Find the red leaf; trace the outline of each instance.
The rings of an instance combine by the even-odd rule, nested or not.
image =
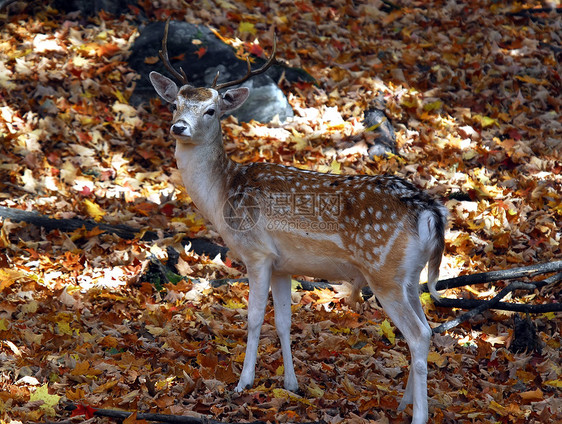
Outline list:
[[[258,57],[262,57],[264,53],[264,52],[261,46],[257,44],[253,43],[251,43],[249,47],[249,52],[253,55],[257,56]]]
[[[508,131],[508,135],[515,140],[519,141],[520,140],[522,139],[522,135],[515,129],[513,128]]]
[[[173,217],[174,215],[174,205],[170,203],[167,203],[160,209],[161,213],[167,217]]]
[[[85,197],[87,197],[91,195],[92,194],[92,190],[89,188],[90,187],[84,186],[80,192],[81,195]]]
[[[197,58],[201,59],[203,55],[204,56],[207,50],[205,47],[201,47],[194,53],[199,57]]]
[[[83,415],[85,415],[86,419],[88,419],[93,418],[94,414],[97,410],[98,409],[93,408],[88,405],[84,405],[80,404],[71,412],[71,417]]]

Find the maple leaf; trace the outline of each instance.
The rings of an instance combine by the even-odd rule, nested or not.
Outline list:
[[[49,394],[48,385],[44,383],[44,385],[36,389],[30,396],[30,402],[37,401],[41,401],[43,402],[40,407],[41,409],[45,410],[45,413],[50,416],[54,416],[55,414],[54,406],[58,404],[61,396],[57,395],[53,395]]]
[[[94,413],[98,410],[96,408],[92,408],[92,407],[88,405],[78,404],[71,414],[71,417],[85,415],[85,418],[88,420],[94,417]]]
[[[254,35],[258,32],[257,31],[253,23],[247,22],[240,22],[238,29],[238,31],[242,34],[248,33]]]

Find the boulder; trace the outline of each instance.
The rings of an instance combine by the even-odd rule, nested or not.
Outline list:
[[[172,64],[176,69],[183,68],[190,83],[195,86],[210,87],[217,72],[220,72],[218,83],[241,78],[247,71],[246,61],[237,58],[233,49],[224,43],[206,27],[185,22],[171,21],[168,36],[168,55]],[[245,82],[244,86],[251,88],[251,94],[246,103],[233,114],[241,121],[248,121],[252,119],[262,122],[269,122],[278,114],[281,121],[293,116],[293,112],[283,92],[276,85],[282,74],[288,81],[314,81],[310,75],[302,70],[274,64],[268,71]],[[135,41],[129,60],[130,66],[141,75],[130,101],[134,106],[157,96],[148,78],[150,71],[157,71],[170,77],[168,72],[160,60],[156,61],[161,45],[165,22],[154,22],[147,25]],[[253,68],[261,67],[266,59],[254,58]]]
[[[135,6],[139,3],[137,0],[54,0],[53,5],[56,9],[67,12],[67,13],[72,12],[80,11],[83,17],[88,17],[96,15],[102,10],[117,16],[130,12],[129,4]]]

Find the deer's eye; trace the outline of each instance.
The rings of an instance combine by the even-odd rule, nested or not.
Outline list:
[[[205,115],[212,116],[214,116],[215,112],[216,111],[212,108],[211,108],[206,111],[205,110]]]
[[[174,103],[172,103],[171,106],[172,111],[175,112],[177,108],[176,104]]]

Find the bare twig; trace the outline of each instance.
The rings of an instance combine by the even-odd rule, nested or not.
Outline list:
[[[562,271],[562,260],[553,262],[538,264],[505,270],[501,270],[465,275],[449,279],[441,280],[437,283],[437,290],[441,290],[460,287],[468,285],[479,284],[502,280],[507,280],[531,276],[553,272],[557,272]],[[427,293],[427,284],[421,284],[421,290]]]
[[[452,320],[448,321],[433,329],[433,333],[440,333],[459,325],[489,309],[497,309],[501,299],[502,299],[510,293],[516,290],[534,290],[540,287],[558,282],[562,279],[562,273],[558,273],[541,281],[533,283],[513,282],[503,289],[495,296],[491,299],[486,301],[480,301],[476,307]],[[562,304],[556,303],[547,305],[525,305],[517,304],[518,307],[529,306],[542,306],[545,313],[544,306],[549,306],[551,311],[562,311]],[[450,299],[444,298],[436,300],[437,306],[442,306],[443,303],[449,303],[448,306],[454,301],[464,299]],[[502,303],[505,305],[515,306],[516,304]],[[531,307],[521,312],[530,312]]]
[[[147,241],[157,240],[159,237],[158,233],[154,231],[145,231],[125,225],[113,225],[96,222],[79,218],[67,219],[56,219],[34,212],[0,206],[0,218],[5,218],[17,222],[25,222],[49,230],[57,230],[67,232],[71,232],[84,227],[88,231],[97,228],[107,233],[114,234],[124,239],[131,240],[138,236],[140,240]],[[185,237],[182,241],[185,243],[191,243],[192,250],[198,254],[206,254],[212,257],[220,254],[223,259],[226,258],[227,248],[216,244],[205,238],[193,238]],[[175,233],[164,233],[163,237],[173,237]]]
[[[513,282],[499,292],[495,297],[473,309],[463,314],[452,320],[448,321],[433,329],[433,333],[439,333],[450,329],[458,325],[491,308],[512,291],[520,289],[532,290],[536,287],[534,285],[520,282]]]
[[[503,302],[498,302],[488,309],[525,313],[538,314],[552,312],[562,312],[562,303],[532,304],[513,303]],[[489,300],[473,299],[463,299],[441,298],[436,304],[437,306],[447,308],[473,309],[483,304],[488,304]]]
[[[154,413],[137,413],[136,420],[143,420],[155,422],[161,422],[175,424],[225,424],[225,423],[211,419],[205,416],[195,417],[175,415]],[[122,420],[127,418],[133,413],[131,412],[108,409],[95,409],[94,416],[114,418],[118,420]],[[66,408],[68,410],[73,410],[77,408],[77,406],[73,404],[69,404]],[[254,421],[247,424],[267,424],[263,421]],[[320,424],[320,422],[309,422],[304,424]]]

